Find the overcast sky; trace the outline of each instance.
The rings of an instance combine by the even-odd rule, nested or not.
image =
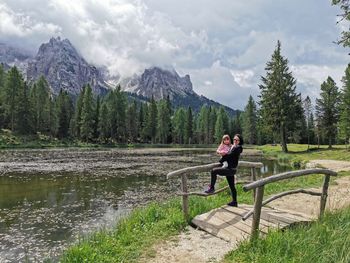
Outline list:
[[[344,25],[336,25],[337,15],[340,11],[337,7],[331,6],[331,0],[250,0],[246,1],[230,0],[102,0],[0,0],[0,42],[19,46],[35,53],[41,43],[46,42],[53,36],[67,37],[87,61],[98,66],[105,65],[113,73],[125,76],[143,72],[145,68],[152,66],[172,66],[182,75],[189,74],[196,92],[236,109],[243,109],[250,94],[256,99],[259,92],[260,76],[265,74],[264,68],[279,40],[282,44],[282,55],[288,58],[290,67],[297,81],[298,91],[313,98],[318,96],[321,83],[330,75],[341,88],[340,80],[349,61],[348,50],[332,43],[337,40]]]

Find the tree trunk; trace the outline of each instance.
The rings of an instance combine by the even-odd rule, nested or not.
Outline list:
[[[284,125],[281,125],[280,131],[281,139],[281,144],[283,152],[287,153],[288,151],[286,139],[286,135]]]
[[[328,148],[331,149],[332,147],[332,140],[330,136],[329,139],[329,143]]]

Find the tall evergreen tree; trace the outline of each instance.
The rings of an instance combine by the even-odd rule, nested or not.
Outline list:
[[[57,116],[57,135],[59,139],[67,138],[69,134],[69,129],[72,116],[73,112],[73,107],[72,100],[67,91],[64,91],[61,89],[58,96],[56,100]]]
[[[201,144],[206,143],[204,144],[208,144],[209,132],[209,115],[210,113],[208,107],[207,107],[204,105],[202,106],[197,119],[197,130],[198,142]]]
[[[95,102],[94,122],[94,126],[93,130],[94,130],[93,134],[93,138],[96,139],[100,138],[99,137],[99,120],[101,104],[101,97],[99,96],[97,96],[96,103]]]
[[[2,64],[0,64],[0,129],[5,127],[5,109],[4,100],[5,102],[4,93],[4,89],[6,78],[6,74],[5,72]]]
[[[137,113],[137,105],[136,101],[133,101],[128,107],[126,117],[126,129],[128,141],[133,142],[134,142],[137,140],[139,127],[139,121]]]
[[[146,103],[141,103],[139,109],[138,117],[139,127],[139,136],[141,141],[146,141],[147,135],[146,127],[146,123],[148,112],[148,108]]]
[[[193,115],[191,107],[188,107],[187,111],[186,112],[185,126],[184,129],[185,129],[184,134],[184,141],[186,144],[190,144],[193,143]]]
[[[106,102],[103,102],[101,106],[101,110],[100,110],[98,123],[99,139],[102,143],[105,143],[110,135],[110,130],[108,116],[109,116],[108,111],[108,107]]]
[[[242,117],[240,112],[236,112],[238,113],[232,118],[232,122],[231,126],[232,128],[232,132],[233,136],[235,134],[242,134]]]
[[[311,100],[308,95],[303,102],[305,118],[306,120],[306,125],[307,131],[306,129],[307,135],[307,140],[308,146],[307,150],[309,150],[310,142],[310,138],[312,131],[311,122],[313,117],[312,116],[312,105]]]
[[[329,148],[332,148],[332,142],[334,142],[336,135],[337,129],[336,125],[339,117],[339,106],[340,98],[337,85],[331,77],[328,77],[326,81],[321,84],[321,89],[320,98],[316,100],[316,111],[323,131],[324,131],[328,144]]]
[[[16,123],[17,131],[21,134],[30,134],[32,131],[31,111],[29,97],[29,90],[26,82],[24,82],[22,86],[19,87],[18,101],[17,103],[18,111],[17,109]]]
[[[145,126],[147,137],[152,141],[150,142],[155,143],[157,132],[157,106],[156,102],[152,96],[149,106],[148,111],[146,122],[146,126]]]
[[[19,90],[23,89],[23,85],[24,85],[22,77],[20,73],[17,69],[16,67],[12,67],[9,72],[8,72],[4,90],[4,102],[5,106],[6,114],[8,117],[10,125],[10,130],[15,131],[16,118],[18,111],[18,106],[17,108]]]
[[[180,107],[175,111],[173,121],[173,127],[174,127],[173,131],[174,135],[173,133],[174,142],[177,143],[183,144],[184,142],[184,138],[185,122],[186,116],[184,108]]]
[[[244,140],[250,144],[255,144],[257,141],[257,114],[256,105],[254,100],[252,96],[250,95],[246,106],[243,115],[242,132]]]
[[[223,135],[225,134],[224,124],[223,117],[224,119],[223,113],[220,109],[216,117],[215,130],[215,141],[216,143],[220,143]]]
[[[126,132],[126,115],[127,99],[124,92],[121,91],[121,88],[119,84],[116,90],[116,106],[115,104],[117,114],[116,119],[117,128],[118,140],[121,142],[125,142]]]
[[[50,115],[51,111],[50,90],[49,85],[45,78],[42,75],[37,82],[33,86],[31,90],[30,98],[33,109],[33,117],[34,121],[35,131],[47,133],[50,132]]]
[[[86,88],[87,87],[83,86],[81,91],[77,99],[74,113],[74,117],[71,119],[70,130],[71,135],[72,135],[77,138],[80,138],[81,136],[81,121],[83,102],[84,96]]]
[[[296,81],[289,70],[288,64],[288,60],[281,55],[281,45],[279,40],[277,46],[272,56],[271,61],[268,62],[265,68],[266,72],[266,76],[261,78],[263,83],[259,86],[261,91],[260,98],[260,107],[261,105],[260,113],[265,125],[269,126],[274,130],[279,131],[280,143],[284,152],[288,152],[287,143],[287,137],[288,131],[292,130],[296,122],[292,115],[294,115],[298,106],[298,96],[295,91],[296,87]]]
[[[350,142],[350,63],[345,70],[345,74],[342,79],[343,85],[342,93],[341,93],[340,114],[339,125],[340,137],[345,140],[345,141],[348,145]]]
[[[167,143],[168,138],[169,136],[171,124],[170,114],[168,106],[166,100],[160,100],[158,103],[158,111],[157,122],[158,120],[157,128],[158,138],[159,142],[164,144]]]
[[[349,22],[350,20],[350,1],[348,0],[332,0],[332,4],[334,5],[338,5],[341,8],[342,12],[342,13],[338,15],[340,17],[341,21],[345,21]],[[341,38],[336,42],[340,45],[342,45],[345,47],[350,47],[350,31],[348,26],[348,29],[341,32]]]
[[[84,93],[83,103],[82,107],[81,116],[81,129],[80,133],[81,139],[87,142],[92,140],[93,138],[94,126],[94,111],[95,105],[93,96],[91,86],[88,84]]]
[[[206,143],[212,144],[215,140],[215,128],[217,117],[217,111],[215,108],[209,107],[208,115],[209,123],[208,131],[208,135],[206,139]],[[223,115],[222,118],[224,118]]]

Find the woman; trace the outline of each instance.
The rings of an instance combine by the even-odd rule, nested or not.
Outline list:
[[[211,182],[209,188],[204,193],[210,194],[215,192],[215,186],[217,175],[226,176],[227,181],[231,190],[232,200],[228,205],[237,207],[238,203],[237,202],[237,192],[235,187],[234,176],[240,155],[244,149],[242,147],[243,143],[243,139],[240,134],[236,134],[233,140],[233,144],[231,150],[227,154],[222,156],[220,163],[227,161],[228,165],[226,168],[220,167],[215,168],[211,170]]]

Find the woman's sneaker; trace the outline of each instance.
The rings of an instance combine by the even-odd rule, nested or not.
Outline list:
[[[229,206],[238,207],[238,205],[237,201],[232,201],[227,204]]]
[[[210,194],[214,193],[215,192],[215,188],[211,186],[210,185],[206,191],[205,189],[205,193]]]

